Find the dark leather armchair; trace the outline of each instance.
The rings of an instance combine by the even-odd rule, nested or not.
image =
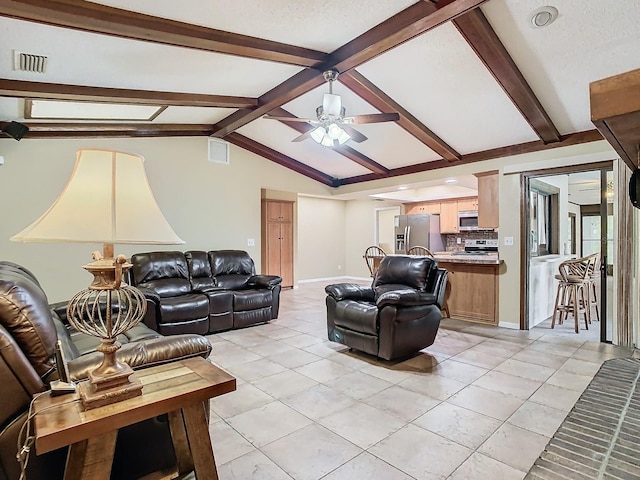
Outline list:
[[[99,366],[104,356],[96,350],[99,340],[76,331],[65,321],[66,304],[49,305],[47,298],[34,275],[22,266],[0,260],[0,480],[18,480],[19,466],[16,460],[18,434],[25,421],[32,396],[49,389],[49,383],[57,378],[55,359],[55,342],[59,339],[68,362],[72,382],[87,379],[87,372]],[[160,469],[171,467],[176,462],[168,425],[162,418],[156,418],[127,427],[119,432],[111,478],[124,479],[137,478]],[[196,356],[207,358],[211,351],[211,343],[201,335],[184,335],[164,337],[140,323],[118,338],[123,347],[117,352],[118,359],[137,369]],[[32,448],[26,476],[30,480],[58,479],[62,477],[66,453],[66,448],[37,456]]]
[[[386,256],[381,262],[371,287],[354,284],[334,284],[326,287],[328,339],[383,359],[390,360],[410,356],[434,342],[439,326],[445,291],[447,274],[446,270],[438,268],[436,261],[428,257]]]

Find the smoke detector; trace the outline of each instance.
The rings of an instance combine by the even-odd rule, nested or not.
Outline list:
[[[530,15],[530,20],[532,27],[537,28],[544,28],[548,26],[555,21],[558,15],[558,11],[555,7],[549,6],[545,6],[537,9]]]
[[[14,70],[39,73],[44,73],[46,68],[47,58],[46,56],[34,54],[24,53],[14,50]]]

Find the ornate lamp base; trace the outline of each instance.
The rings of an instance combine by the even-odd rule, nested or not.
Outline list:
[[[138,378],[133,375],[133,370],[129,367],[130,372],[123,374],[118,374],[114,376],[119,378],[94,379],[90,373],[90,381],[79,383],[78,388],[84,409],[88,410],[142,395],[142,384]]]

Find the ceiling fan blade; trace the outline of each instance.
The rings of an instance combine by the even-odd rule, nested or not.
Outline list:
[[[315,119],[311,119],[295,117],[283,117],[277,116],[265,115],[262,118],[266,119],[270,119],[282,121],[287,122],[303,122],[310,123],[317,122],[317,120]]]
[[[311,133],[314,129],[311,129],[293,139],[292,142],[300,142],[310,137]]]
[[[342,124],[341,127],[350,135],[351,139],[352,140],[358,143],[360,143],[368,139],[367,138],[367,137],[363,134],[348,125]]]
[[[378,114],[372,114],[356,115],[344,118],[344,121],[351,124],[365,124],[387,122],[394,121],[398,121],[400,117],[398,113],[382,113]]]

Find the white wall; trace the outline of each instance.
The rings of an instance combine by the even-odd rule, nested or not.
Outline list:
[[[297,200],[297,238],[296,281],[333,277],[346,275],[345,254],[345,201],[311,197],[299,196]]]
[[[45,140],[24,139],[19,142],[9,139],[0,141],[0,153],[5,159],[5,165],[0,168],[0,201],[3,207],[0,224],[0,259],[17,262],[32,270],[38,277],[52,302],[66,299],[90,283],[92,277],[80,267],[91,260],[91,251],[102,250],[101,244],[11,243],[8,238],[20,231],[44,212],[58,196],[70,175],[74,164],[76,151],[81,148],[109,148],[143,155],[150,186],[162,211],[178,235],[187,242],[183,245],[161,246],[146,246],[116,245],[116,252],[129,256],[136,252],[156,250],[223,249],[246,249],[253,258],[259,272],[261,263],[261,216],[260,211],[261,189],[297,192],[319,195],[330,195],[329,188],[292,171],[232,145],[230,151],[230,165],[207,163],[207,138],[152,138],[147,139],[67,139]],[[247,247],[248,238],[255,239],[255,247]]]

